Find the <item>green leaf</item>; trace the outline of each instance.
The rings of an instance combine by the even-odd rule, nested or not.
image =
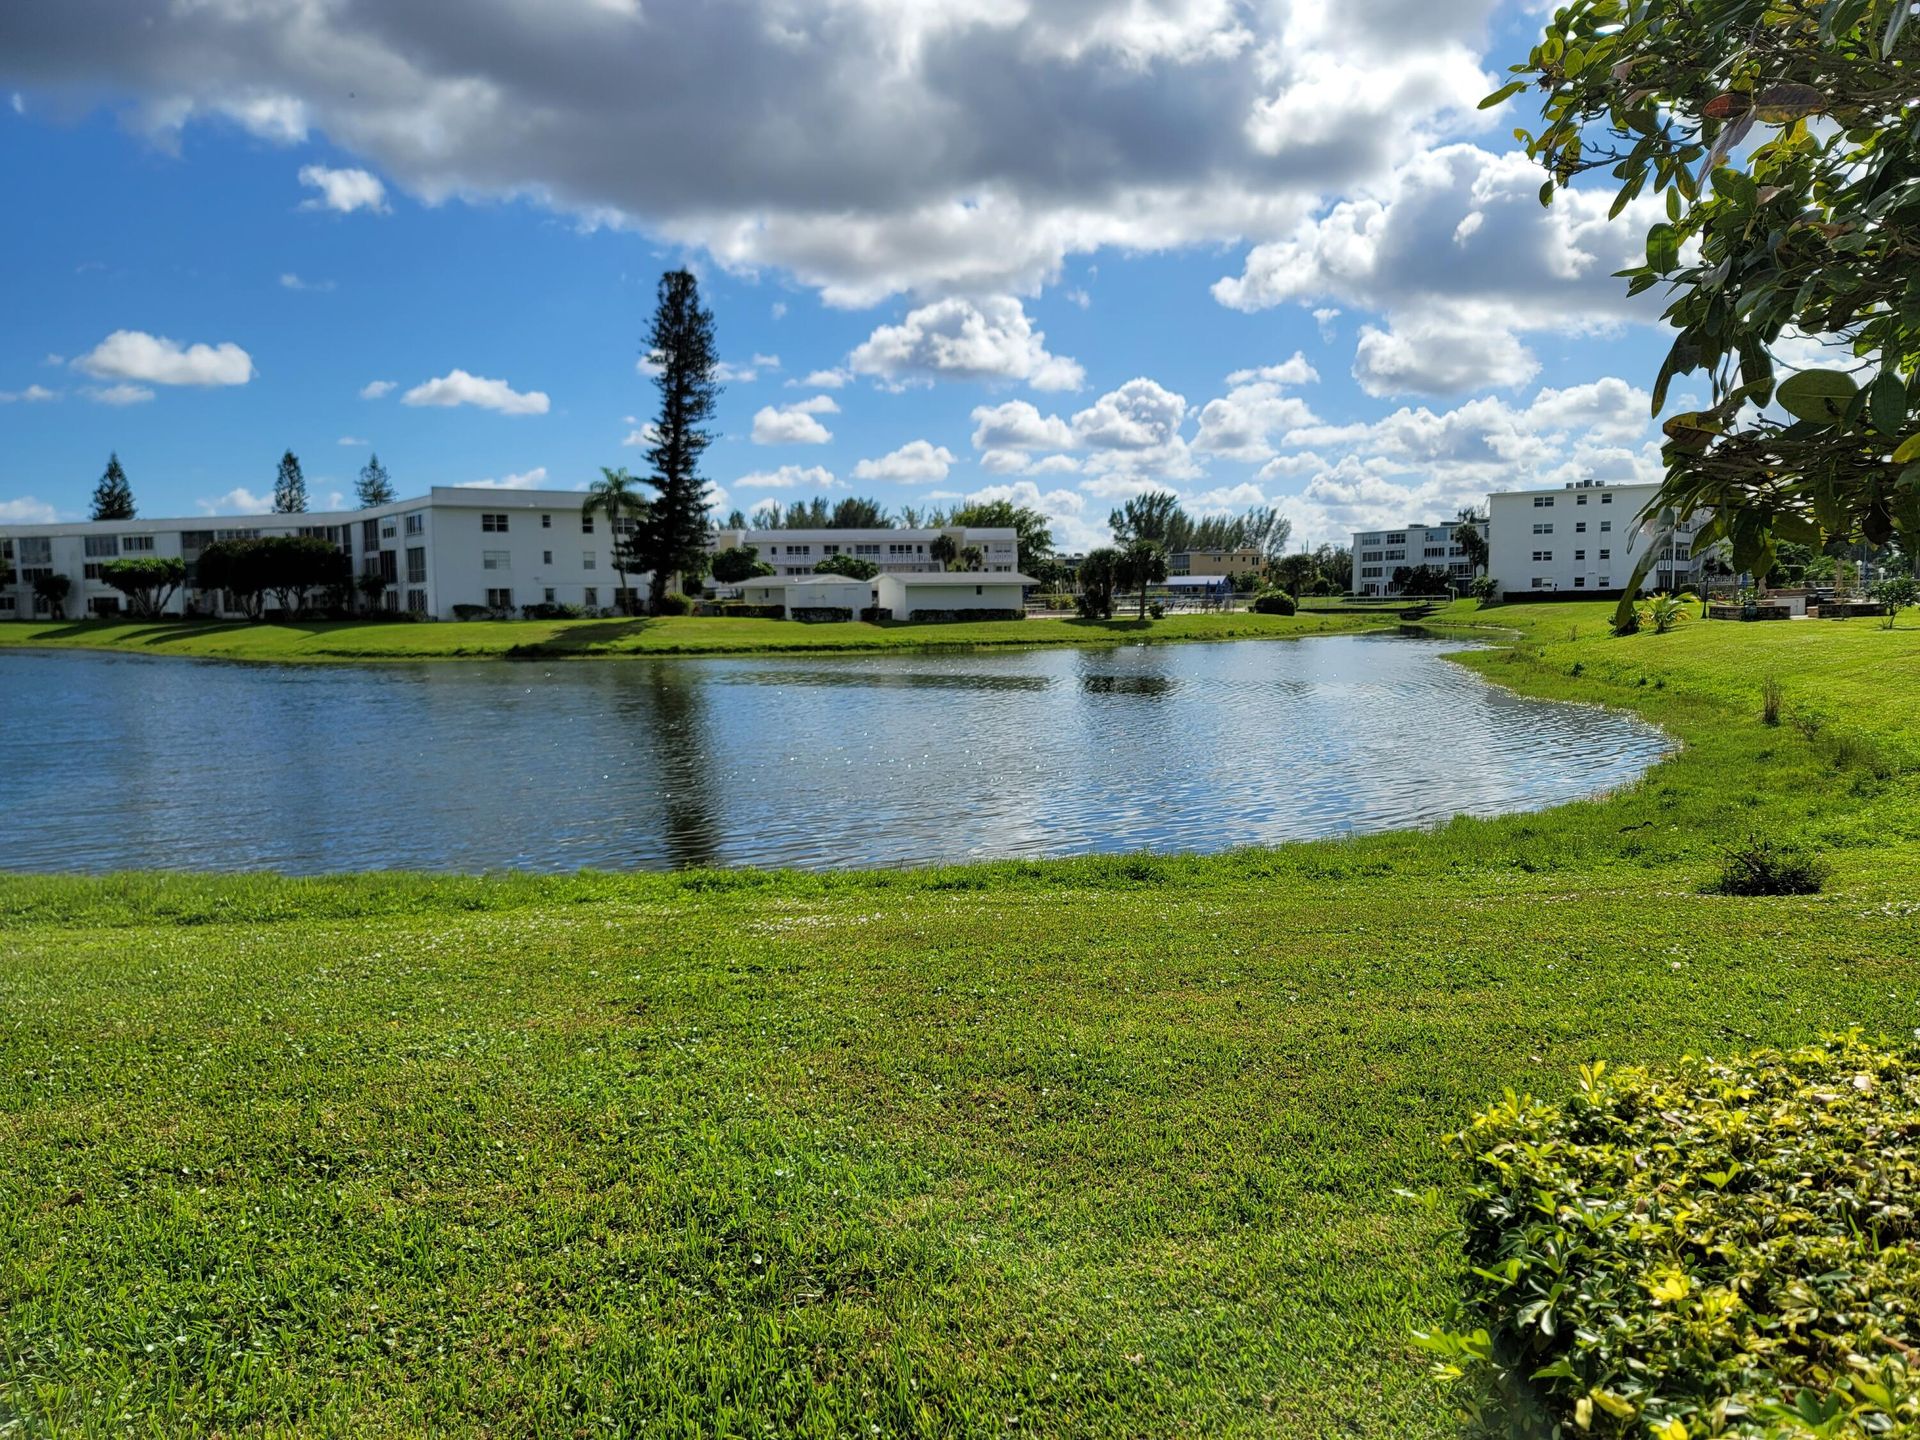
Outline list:
[[[1651,268],[1662,273],[1670,272],[1678,263],[1680,244],[1680,235],[1673,225],[1665,222],[1657,222],[1648,231],[1646,242],[1647,261]]]
[[[1797,373],[1781,383],[1775,393],[1776,402],[1790,414],[1799,419],[1821,423],[1830,423],[1841,418],[1858,391],[1858,386],[1851,376],[1843,372],[1830,370],[1808,370]]]
[[[1476,107],[1481,110],[1489,109],[1502,103],[1527,87],[1527,81],[1523,79],[1511,82],[1481,100]]]
[[[1909,18],[1910,6],[1907,0],[1896,0],[1884,31],[1881,44],[1881,51],[1883,59],[1891,58],[1897,41]]]
[[[1904,440],[1893,452],[1891,458],[1894,464],[1909,465],[1920,459],[1920,431]],[[1906,477],[1902,475],[1903,483]]]
[[[1907,402],[1905,386],[1891,370],[1884,370],[1870,388],[1868,399],[1868,412],[1873,425],[1882,435],[1893,436],[1900,434],[1906,428]]]

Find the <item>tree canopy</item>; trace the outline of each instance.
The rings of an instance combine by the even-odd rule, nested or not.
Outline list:
[[[1818,546],[1829,536],[1920,540],[1920,195],[1920,133],[1911,111],[1920,94],[1920,26],[1909,25],[1909,0],[1573,0],[1555,12],[1542,39],[1488,106],[1534,86],[1542,100],[1542,128],[1515,132],[1548,173],[1541,200],[1601,169],[1612,175],[1616,216],[1644,195],[1664,197],[1664,216],[1648,227],[1645,263],[1623,272],[1630,294],[1661,288],[1676,337],[1653,385],[1653,412],[1660,415],[1676,377],[1704,374],[1708,402],[1664,422],[1666,477],[1648,513],[1713,511],[1695,546],[1728,540],[1738,569],[1765,574],[1782,540]],[[1776,349],[1784,338],[1825,346],[1826,360],[1781,379]]]
[[[136,518],[135,500],[129,482],[115,452],[111,454],[104,472],[97,484],[92,498],[91,521],[130,520]]]
[[[879,567],[870,560],[852,555],[840,554],[821,559],[814,567],[815,573],[840,575],[859,580],[870,580],[879,574]]]
[[[1256,506],[1239,515],[1190,516],[1176,495],[1166,491],[1152,491],[1131,498],[1110,513],[1109,524],[1117,544],[1125,545],[1137,540],[1153,540],[1172,553],[1196,550],[1252,550],[1271,560],[1283,553],[1292,532],[1292,523],[1271,507]]]
[[[274,513],[304,513],[308,507],[308,495],[299,458],[291,451],[284,452],[278,466],[272,502]]]
[[[650,571],[650,607],[657,612],[664,606],[668,579],[675,574],[698,571],[705,563],[708,528],[707,484],[700,472],[700,459],[714,438],[706,426],[713,414],[721,388],[716,379],[719,357],[712,313],[701,305],[696,278],[685,269],[667,271],[659,281],[655,313],[648,333],[646,355],[655,368],[654,380],[660,399],[652,443],[645,454],[652,473],[644,478],[657,492],[635,534],[634,553]]]
[[[746,545],[719,550],[712,558],[710,573],[713,579],[723,584],[737,584],[753,578],[775,574],[775,567],[759,560],[757,547]]]
[[[185,562],[177,557],[140,556],[115,560],[102,564],[99,577],[108,585],[125,595],[134,614],[143,618],[158,616],[186,576]]]
[[[358,502],[363,507],[372,507],[393,503],[396,497],[388,472],[379,460],[377,453],[373,453],[359,473],[356,489]]]

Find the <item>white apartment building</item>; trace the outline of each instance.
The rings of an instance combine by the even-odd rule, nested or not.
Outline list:
[[[0,587],[0,620],[49,613],[37,607],[31,584],[38,574],[58,570],[73,581],[64,609],[69,617],[118,613],[123,597],[99,578],[102,565],[125,556],[177,557],[186,562],[189,582],[174,593],[165,610],[171,614],[223,615],[223,596],[194,587],[194,567],[201,551],[217,540],[300,534],[324,539],[348,556],[355,579],[368,574],[382,578],[381,608],[452,619],[457,605],[509,610],[545,603],[572,605],[591,611],[613,609],[619,602],[613,552],[616,538],[604,516],[583,517],[581,492],[515,491],[474,487],[435,487],[424,497],[354,511],[18,525],[0,528],[0,551],[14,570],[14,583]],[[629,573],[628,586],[643,592],[648,576]]]
[[[723,529],[716,532],[710,545],[713,551],[752,545],[761,561],[773,567],[778,576],[810,575],[821,560],[843,554],[870,561],[883,573],[935,573],[945,567],[929,553],[933,542],[944,534],[952,538],[957,550],[976,545],[982,553],[985,573],[1016,573],[1018,569],[1017,532],[1009,527],[976,527],[954,526],[941,529]]]
[[[1474,565],[1453,534],[1464,521],[1456,520],[1440,524],[1414,524],[1352,534],[1353,594],[1365,596],[1393,596],[1400,592],[1392,577],[1398,569],[1432,565],[1447,571],[1455,590],[1464,590],[1474,577]],[[1488,533],[1488,521],[1483,519],[1474,522],[1484,538]]]
[[[1642,515],[1659,488],[1654,483],[1616,484],[1582,480],[1556,490],[1499,492],[1489,496],[1490,571],[1505,598],[1517,599],[1533,594],[1618,593],[1626,587],[1649,548],[1657,555],[1656,565],[1641,585],[1644,591],[1676,590],[1696,584],[1699,565],[1691,542],[1705,514],[1677,524],[1668,517]]]

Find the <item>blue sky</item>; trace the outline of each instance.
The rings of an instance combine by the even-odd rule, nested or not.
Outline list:
[[[1609,275],[1639,249],[1640,212],[1607,226],[1599,194],[1543,212],[1506,132],[1524,116],[1472,109],[1535,23],[1522,10],[1371,0],[1355,8],[1206,1],[922,4],[484,0],[452,27],[429,4],[218,0],[123,42],[133,4],[81,0],[56,15],[0,18],[0,182],[27,223],[0,227],[7,321],[0,329],[0,523],[80,514],[110,449],[120,453],[144,514],[230,513],[269,493],[281,450],[301,455],[316,508],[346,502],[367,452],[377,449],[402,493],[475,481],[579,488],[603,466],[642,464],[628,440],[655,400],[636,364],[658,274],[682,262],[697,270],[733,368],[706,468],[727,506],[861,492],[899,506],[1005,494],[1047,510],[1064,545],[1097,541],[1109,506],[1140,488],[1170,487],[1202,511],[1274,502],[1310,541],[1383,521],[1437,517],[1495,487],[1658,474],[1644,386],[1666,342]]]

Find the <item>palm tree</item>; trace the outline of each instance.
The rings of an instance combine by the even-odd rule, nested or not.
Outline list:
[[[959,546],[950,534],[942,534],[935,537],[929,544],[928,551],[930,558],[944,570],[951,569],[959,554]]]
[[[602,467],[602,479],[590,484],[581,512],[584,520],[600,513],[607,518],[613,539],[612,560],[619,578],[618,599],[623,612],[632,614],[631,590],[627,583],[626,564],[630,550],[621,532],[621,521],[639,522],[645,519],[649,506],[636,488],[640,482],[624,468],[615,470]]]
[[[1167,552],[1159,542],[1149,539],[1136,539],[1119,552],[1114,568],[1115,588],[1124,592],[1137,588],[1139,592],[1139,621],[1146,620],[1148,585],[1163,582],[1168,578]]]

